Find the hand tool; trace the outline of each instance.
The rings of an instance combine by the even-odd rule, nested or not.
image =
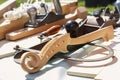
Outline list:
[[[73,20],[77,18],[85,19],[87,16],[87,12],[85,8],[81,7],[80,7],[76,9],[74,13],[70,14],[68,14],[64,16],[66,18],[61,17],[64,15],[56,15],[55,13],[51,12],[47,15],[46,16],[50,15],[48,16],[50,17],[45,17],[44,20],[40,21],[39,20],[38,23],[39,27],[36,26],[36,28],[32,27],[28,27],[18,30],[15,31],[10,33],[6,34],[6,39],[11,40],[16,40],[30,36],[34,34],[39,33],[48,29],[52,26],[56,25],[54,24],[63,25],[67,21],[72,19]],[[39,23],[40,22],[40,25]]]
[[[89,43],[91,45],[104,48],[105,49],[109,51],[109,54],[104,57],[96,59],[77,59],[69,57],[66,57],[64,56],[65,59],[69,59],[70,60],[83,62],[85,61],[89,62],[94,61],[98,61],[105,60],[113,56],[113,50],[109,47],[99,45],[90,43],[89,42],[93,41],[97,39],[103,38],[104,41],[108,41],[108,40],[113,38],[114,37],[113,32],[114,34],[113,29],[113,27],[111,26],[106,26],[108,27],[101,28],[97,30],[84,35],[78,36],[75,37],[75,36],[72,37],[70,36],[73,31],[67,32],[69,33],[64,33],[62,34],[51,38],[51,40],[46,43],[42,49],[41,49],[39,54],[37,54],[31,50],[31,51],[24,49],[22,49],[30,52],[24,52],[26,53],[22,54],[20,63],[23,69],[24,70],[28,72],[29,73],[34,73],[40,70],[51,58],[52,57],[56,54],[58,53],[56,52],[61,52],[65,53],[68,52],[67,47],[69,45],[73,45]],[[71,30],[72,26],[69,26],[70,29],[68,30]],[[80,27],[75,27],[78,28]],[[110,32],[112,33],[109,33]]]

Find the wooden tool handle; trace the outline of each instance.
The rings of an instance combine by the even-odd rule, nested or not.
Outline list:
[[[70,44],[73,45],[77,44],[81,44],[93,41],[101,38],[105,41],[109,41],[109,40],[114,38],[114,33],[113,26],[109,26],[102,28],[87,34],[81,36],[76,38],[69,38]]]
[[[54,34],[58,32],[60,30],[61,26],[62,25],[55,25],[53,26],[47,30],[41,33],[41,35],[49,36]]]

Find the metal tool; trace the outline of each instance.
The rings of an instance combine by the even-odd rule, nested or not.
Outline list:
[[[27,10],[28,16],[29,14],[30,19],[26,24],[25,22],[25,27],[37,27],[38,25],[38,23],[36,19],[37,13],[37,9],[36,8],[32,6],[33,7],[31,7]]]
[[[71,61],[82,62],[94,62],[101,61],[111,58],[114,54],[114,53],[113,49],[108,46],[100,45],[100,44],[86,43],[87,44],[93,46],[100,47],[108,51],[110,51],[108,52],[110,53],[105,56],[100,58],[92,59],[78,58],[74,58],[70,56],[66,56],[62,54],[61,56],[61,54],[57,54],[55,55],[59,58],[63,58]]]
[[[65,53],[68,52],[67,47],[69,45],[87,44],[88,43],[97,39],[102,38],[105,40],[105,41],[110,39],[113,38],[114,34],[113,36],[113,27],[111,26],[107,27],[105,27],[92,32],[81,36],[77,36],[75,37],[74,35],[73,39],[70,35],[70,33],[66,33],[56,36],[52,38],[51,39],[51,40],[46,43],[42,49],[41,49],[39,54],[36,54],[36,52],[31,52],[33,51],[27,52],[26,52],[19,57],[21,58],[20,61],[21,59],[20,63],[23,69],[29,73],[34,73],[40,70],[49,60],[52,57],[58,52],[60,51]],[[69,57],[65,57],[64,55],[64,58],[74,61],[81,61],[79,62],[84,61],[82,62],[86,61],[88,62],[95,61],[99,61],[107,59],[113,56],[113,52],[111,48],[98,45],[93,44],[89,44],[91,45],[99,47],[101,47],[108,50],[109,52],[110,53],[106,56],[101,58],[95,59],[90,59],[92,60],[86,59],[77,59]],[[70,28],[71,28],[71,26],[67,27]],[[76,28],[78,28],[77,26]],[[25,50],[24,48],[23,50]],[[112,33],[109,33],[110,32]]]
[[[62,15],[62,10],[61,5],[59,1],[60,0],[53,0],[54,6],[55,6],[55,10],[57,15]]]
[[[32,7],[27,10],[27,14],[28,13],[30,18],[29,23],[28,21],[25,25],[25,27],[31,27],[35,28],[36,27],[40,27],[42,25],[48,24],[53,22],[64,18],[66,16],[62,14],[62,10],[59,0],[53,0],[53,2],[55,7],[56,13],[52,11],[48,12],[46,8],[44,3],[40,3],[42,4],[39,6],[43,7],[46,13],[45,15],[41,15],[37,14],[37,9],[36,11],[35,7]]]
[[[53,39],[51,38],[53,38],[60,35],[64,33],[67,33],[63,31],[65,27],[66,26],[68,25],[69,27],[71,23],[69,24],[67,23],[72,21],[68,21],[66,24],[66,25],[65,24],[62,28],[61,25],[55,25],[50,28],[47,30],[43,32],[41,32],[41,33],[38,37],[40,40],[40,44],[36,45],[35,45],[32,47],[28,49],[20,47],[19,45],[15,46],[15,48],[13,48],[17,51],[15,51],[14,60],[15,62],[20,63],[20,59],[23,54],[29,50],[31,51],[29,52],[35,51],[33,50],[37,50],[38,53],[42,48],[43,48],[45,44],[51,40]],[[84,45],[84,44],[80,45],[76,45],[73,47],[70,46],[70,48],[68,47],[69,52],[70,51],[72,51],[76,50]],[[78,23],[79,23],[79,31],[83,30],[80,28],[85,24],[86,20],[83,21],[81,20],[76,22],[79,22],[77,23],[76,23],[78,27]],[[79,36],[83,34],[83,33],[81,34],[82,33],[78,33],[80,34]],[[54,35],[50,37],[49,38],[50,35]]]
[[[118,11],[119,17],[118,21],[115,23],[120,24],[120,1],[118,0],[115,2],[115,7],[116,7]]]
[[[19,45],[15,46],[15,48],[13,49],[17,50],[13,53],[15,53],[14,57],[14,61],[18,63],[20,63],[20,59],[23,54],[28,51],[33,52],[38,52],[36,53],[40,52],[40,51],[44,46],[47,42],[48,42],[53,38],[48,38],[49,35],[52,35],[56,33],[60,30],[61,26],[62,25],[56,25],[52,27],[46,31],[42,32],[38,37],[40,40],[40,44],[36,45],[35,45],[32,47],[28,49],[20,47]]]

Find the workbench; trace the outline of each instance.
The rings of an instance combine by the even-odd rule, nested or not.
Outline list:
[[[67,70],[73,66],[74,64],[75,63],[70,61],[54,57],[38,72],[33,74],[29,74],[22,69],[20,65],[14,62],[13,56],[11,56],[3,58],[0,59],[0,80],[98,80],[98,78],[101,78],[101,80],[119,80],[120,78],[120,76],[117,74],[120,74],[120,69],[119,71],[120,66],[118,62],[120,61],[120,47],[119,49],[120,43],[120,28],[116,28],[118,29],[115,29],[115,35],[114,39],[113,39],[108,42],[104,42],[101,44],[108,45],[113,49],[115,53],[116,61],[115,60],[114,64],[109,65],[102,70],[94,79],[85,77],[77,76],[72,76],[67,74]],[[39,38],[38,40],[37,37],[39,34],[37,34],[32,36],[21,40],[15,41],[10,41],[4,40],[0,41],[0,54],[5,54],[3,53],[11,52],[13,51],[13,47],[16,45],[24,46],[25,48],[29,47],[27,45],[29,44],[30,46],[30,40],[37,40],[33,43],[36,44],[39,42]],[[79,49],[77,54],[73,54],[71,53],[72,56],[75,56],[79,54],[82,55],[83,53],[83,55],[88,52],[87,49],[90,48],[88,49],[92,48],[88,46],[87,48],[83,47]],[[24,42],[24,43],[21,42],[25,41]],[[102,75],[103,73],[104,75],[104,76]],[[80,52],[81,50],[81,54]],[[117,55],[119,56],[116,56]]]

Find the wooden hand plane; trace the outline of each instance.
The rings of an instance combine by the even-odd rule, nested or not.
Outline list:
[[[44,16],[45,17],[41,19],[37,19],[36,21],[32,19],[36,17],[32,17],[31,22],[36,25],[34,25],[35,27],[32,26],[32,29],[31,27],[27,27],[19,30],[17,30],[13,32],[6,34],[6,39],[11,40],[16,40],[20,39],[33,35],[37,33],[39,33],[46,30],[52,26],[56,24],[63,25],[67,20],[74,19],[78,17],[82,18],[82,19],[87,17],[87,10],[86,9],[82,7],[75,10],[75,11],[71,16],[70,14],[62,15],[64,14],[61,15],[62,12],[60,11],[62,11],[60,7],[59,9],[58,5],[57,8],[56,8],[58,12],[57,13],[51,12],[46,14],[48,15]],[[60,0],[56,1],[57,2]],[[69,15],[69,17],[67,16]]]
[[[25,31],[26,33],[27,29],[29,32],[30,28],[28,29],[29,28],[25,29],[27,28],[23,29],[25,24],[27,23],[30,18],[29,17],[27,14],[24,14],[23,17],[20,18],[16,20],[11,21],[1,18],[0,21],[0,32],[1,36],[0,34],[0,40],[5,39],[7,34],[11,33],[12,31],[14,35],[18,36],[19,33],[20,35],[20,31],[22,32],[21,33]],[[74,1],[72,2],[69,1],[65,2],[64,1],[59,3],[61,3],[62,11],[63,9],[63,14],[69,14],[71,10],[75,10],[77,8],[77,4],[76,0],[72,0]],[[10,1],[6,1],[5,5],[2,7],[2,5],[0,5],[1,6],[0,11],[0,16],[2,16],[3,12],[4,12],[8,9],[9,9],[15,5],[15,0],[11,1],[11,0]],[[6,6],[10,8],[1,9],[4,7],[6,7]],[[12,3],[14,5],[10,7],[9,5]],[[55,10],[56,9],[52,8],[52,11],[55,12]],[[20,8],[19,6],[17,9]],[[41,32],[43,30],[42,28]],[[12,37],[14,36],[12,35],[11,35]],[[27,1],[29,2],[30,0]],[[21,29],[22,29],[22,30],[18,30]]]
[[[76,37],[76,34],[70,34],[76,31],[76,30],[80,28],[74,26],[78,25],[76,23],[70,27],[68,26],[71,24],[67,23],[69,24],[65,25],[65,29],[62,29],[66,31],[67,32],[62,31],[61,33],[61,30],[57,33],[51,38],[50,39],[44,46],[45,47],[42,47],[41,51],[36,51],[32,50],[19,47],[17,47],[19,51],[20,50],[28,51],[23,54],[22,55],[20,61],[21,59],[20,63],[23,69],[24,70],[28,72],[29,73],[34,73],[39,71],[51,58],[52,57],[58,52],[61,52],[59,51],[66,53],[64,52],[68,52],[67,47],[69,45],[74,45],[88,43],[94,40],[101,38],[105,41],[107,41],[113,38],[114,36],[113,28],[112,26],[108,26],[103,28],[101,28],[97,30],[84,35],[79,36],[78,34]],[[111,48],[100,46],[110,51],[109,55],[108,55],[105,57],[93,60],[79,59],[78,60],[72,59],[73,60],[78,61],[88,61],[86,62],[93,61],[98,61],[107,59],[111,57],[112,55],[113,57],[113,52]],[[68,59],[72,60],[71,59],[72,58],[66,58]],[[96,44],[95,46],[97,46]]]
[[[117,27],[117,24],[116,24],[118,12],[117,13],[116,7],[114,11],[110,11],[109,7],[104,7],[106,8],[102,8],[94,11],[93,12],[92,14],[87,16],[88,21],[86,22],[85,26],[94,27],[96,27],[96,29],[102,27],[108,26],[111,25],[115,28]]]

